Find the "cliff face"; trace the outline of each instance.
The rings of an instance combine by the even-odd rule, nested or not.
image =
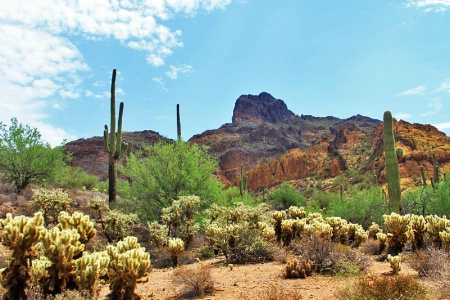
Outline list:
[[[282,100],[277,99],[265,92],[257,96],[243,95],[237,99],[233,113],[232,122],[214,130],[209,130],[193,136],[189,142],[208,146],[211,155],[217,157],[219,164],[218,177],[227,185],[237,184],[241,164],[243,164],[248,180],[248,187],[253,190],[278,184],[284,181],[302,179],[312,177],[320,179],[332,178],[348,170],[377,175],[380,184],[386,181],[384,166],[384,153],[381,121],[358,115],[345,119],[330,117],[317,117],[306,115],[299,116],[290,111]],[[402,121],[398,122],[394,121],[394,130],[397,147],[403,147],[404,155],[399,162],[402,184],[417,184],[421,179],[420,166],[424,166],[428,178],[433,177],[433,155],[440,166],[442,174],[450,171],[450,138],[430,125],[412,124]],[[66,150],[73,153],[72,165],[81,167],[89,173],[98,175],[102,181],[107,178],[108,157],[103,148],[103,138],[95,137],[71,142],[66,145]],[[151,131],[124,133],[124,140],[130,144],[130,150],[134,151],[145,144],[151,144],[163,138],[159,133]],[[123,158],[120,163],[125,163]]]

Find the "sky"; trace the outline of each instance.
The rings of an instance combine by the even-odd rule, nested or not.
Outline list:
[[[395,117],[412,123],[431,124],[450,136],[450,0],[141,0],[0,0],[0,121],[7,125],[14,116],[22,123],[37,128],[44,140],[55,147],[65,141],[103,135],[104,124],[110,124],[110,89],[112,70],[117,68],[116,99],[124,102],[123,131],[153,130],[169,138],[176,138],[176,104],[180,104],[183,140],[187,140],[195,134],[230,123],[235,102],[241,95],[267,92],[286,103],[289,109],[298,115],[333,116],[344,119],[359,114],[381,120],[384,111],[390,110]]]

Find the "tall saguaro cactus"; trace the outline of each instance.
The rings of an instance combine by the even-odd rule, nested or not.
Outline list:
[[[388,185],[389,205],[389,209],[391,212],[400,213],[401,207],[401,198],[400,179],[398,165],[398,160],[395,148],[395,143],[393,131],[393,126],[392,115],[390,111],[386,111],[383,116],[384,128],[384,135],[383,137],[385,153],[385,162]]]
[[[181,141],[181,128],[180,111],[180,106],[178,103],[176,107],[177,115],[177,141]]]
[[[111,92],[111,113],[110,128],[108,131],[108,127],[109,126],[105,125],[104,134],[104,146],[105,150],[109,155],[109,167],[108,171],[109,181],[109,202],[115,202],[116,198],[116,184],[117,174],[116,161],[120,159],[125,153],[127,149],[128,144],[122,141],[122,120],[124,105],[123,101],[120,104],[117,131],[116,130],[116,123],[115,96],[115,90],[116,72],[115,68],[112,75]]]

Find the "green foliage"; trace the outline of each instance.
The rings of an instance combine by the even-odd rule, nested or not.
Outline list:
[[[325,191],[315,190],[312,195],[312,199],[309,201],[308,206],[308,211],[326,211],[328,210],[331,203],[338,201],[342,199],[339,194],[334,193]]]
[[[349,190],[348,195],[342,199],[337,197],[329,203],[329,208],[326,212],[326,216],[333,217],[340,217],[352,223],[360,224],[365,228],[369,228],[373,222],[380,223],[383,221],[383,215],[386,211],[386,204],[379,188],[375,187],[367,190],[357,190],[353,189]]]
[[[383,139],[384,143],[385,155],[386,172],[388,183],[389,209],[391,212],[400,213],[401,207],[401,199],[400,178],[398,166],[398,161],[397,154],[395,148],[395,142],[394,138],[393,129],[392,115],[390,111],[386,111],[383,116],[384,128],[384,132]]]
[[[51,190],[43,188],[38,188],[40,189],[33,190],[32,203],[33,208],[43,213],[44,221],[46,225],[55,224],[58,222],[58,216],[60,212],[65,211],[67,212],[71,210],[71,206],[75,205],[77,203],[75,201],[69,198],[67,191],[60,189],[55,189]]]
[[[272,204],[276,206],[280,209],[287,209],[291,206],[304,206],[306,201],[306,200],[301,194],[297,193],[293,187],[291,186],[289,182],[283,182],[280,186],[280,188],[274,191],[270,194],[269,198]]]
[[[123,175],[130,179],[131,184],[121,186],[119,190],[122,197],[130,200],[127,204],[139,213],[140,218],[156,220],[161,209],[170,205],[172,201],[180,196],[196,195],[202,199],[202,207],[206,207],[207,205],[220,198],[222,186],[219,180],[212,175],[217,169],[217,160],[208,154],[206,148],[198,145],[183,142],[169,143],[162,141],[150,146],[145,146],[141,152],[128,156],[126,166],[122,170]]]
[[[61,188],[68,189],[82,189],[91,190],[97,187],[99,183],[98,177],[94,175],[89,174],[79,167],[73,167],[65,165],[57,169],[49,183]]]
[[[63,146],[53,148],[47,143],[42,142],[40,133],[36,129],[18,122],[17,118],[11,118],[11,124],[8,128],[5,123],[0,122],[0,172],[4,173],[6,180],[14,185],[17,192],[20,193],[31,183],[39,183],[51,178],[56,170],[64,164]]]

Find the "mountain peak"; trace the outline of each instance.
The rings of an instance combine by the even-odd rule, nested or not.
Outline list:
[[[233,113],[232,123],[237,124],[247,121],[249,121],[276,123],[287,118],[294,116],[294,113],[288,109],[284,101],[275,98],[270,94],[266,92],[263,92],[258,95],[241,95],[236,101]]]

